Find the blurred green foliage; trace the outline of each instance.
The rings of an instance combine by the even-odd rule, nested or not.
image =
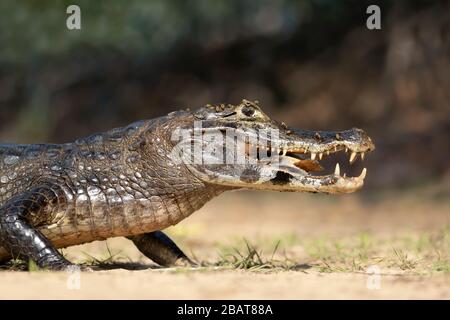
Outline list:
[[[314,1],[293,1],[285,0],[267,1],[240,1],[236,0],[198,1],[131,0],[125,2],[121,0],[96,1],[82,0],[75,1],[29,0],[21,1],[3,0],[0,4],[0,41],[2,48],[0,55],[0,63],[21,63],[38,59],[44,55],[57,56],[71,52],[80,46],[116,50],[128,54],[135,54],[155,56],[168,51],[175,45],[188,41],[200,45],[210,45],[215,42],[227,41],[239,36],[251,36],[258,34],[283,33],[295,29],[299,22],[299,12],[307,11]],[[67,17],[66,9],[71,3],[81,6],[83,32],[75,32],[67,30],[65,22]]]
[[[98,1],[82,0],[63,0],[59,1],[45,0],[1,0],[0,5],[0,64],[21,63],[32,63],[46,56],[55,57],[76,52],[81,47],[87,47],[106,50],[114,50],[127,55],[137,55],[143,58],[153,58],[168,52],[178,45],[188,44],[206,47],[223,45],[237,39],[244,39],[256,36],[264,36],[277,35],[283,38],[289,37],[298,32],[300,27],[308,23],[315,28],[320,26],[329,33],[316,37],[310,34],[306,47],[319,40],[331,41],[337,33],[341,33],[354,23],[363,21],[367,1],[347,0],[343,1],[321,0],[216,0],[212,1],[198,0],[127,0],[102,0]],[[65,23],[67,17],[66,8],[73,3],[79,5],[82,13],[82,32],[75,32],[67,30]],[[388,9],[393,1],[377,1]]]

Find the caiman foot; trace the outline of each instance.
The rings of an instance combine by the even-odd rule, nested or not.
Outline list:
[[[182,257],[178,259],[173,263],[172,267],[198,267],[199,265],[199,264],[191,260],[187,257]]]
[[[166,267],[194,267],[198,265],[186,256],[178,246],[166,235],[160,231],[156,231],[154,232],[128,237],[144,255],[160,265]]]
[[[0,242],[5,250],[11,253],[11,256],[26,260],[31,260],[35,262],[39,268],[57,271],[67,270],[75,266],[62,256],[53,245],[34,225],[40,221],[35,221],[36,217],[46,220],[48,214],[58,205],[58,201],[62,195],[62,191],[56,186],[48,184],[27,191],[11,199],[0,208]]]
[[[40,259],[36,261],[38,267],[41,269],[49,270],[54,271],[64,271],[73,269],[74,270],[79,267],[77,265],[73,264],[64,258],[65,257],[54,255],[50,255],[52,256],[45,256]]]
[[[92,272],[94,271],[90,266],[72,263],[64,259],[65,260],[58,260],[45,264],[38,264],[39,268],[44,270],[53,271],[63,271],[71,273],[78,272]]]

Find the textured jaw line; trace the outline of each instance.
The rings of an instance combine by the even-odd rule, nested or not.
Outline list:
[[[342,176],[338,173],[328,175],[320,176],[316,176],[308,175],[306,180],[301,181],[312,187],[312,190],[307,190],[309,191],[329,193],[348,193],[353,192],[361,188],[364,184],[364,180],[368,169],[364,168],[361,173],[358,177],[350,177]]]
[[[366,153],[374,150],[373,144],[369,139],[369,144],[365,145],[352,142],[342,141],[343,142],[337,141],[325,144],[320,144],[314,143],[314,144],[298,142],[288,145],[284,142],[276,143],[268,143],[271,145],[273,144],[278,147],[269,147],[265,145],[257,144],[259,145],[250,144],[251,148],[263,149],[274,154],[285,156],[288,154],[299,154],[306,155],[312,160],[321,159],[325,156],[329,156],[331,154],[341,152],[349,153],[349,162],[352,163],[359,157],[364,160]]]
[[[358,177],[349,177],[340,174],[340,166],[336,163],[336,168],[334,173],[326,175],[312,175],[308,172],[298,167],[296,164],[299,160],[288,156],[280,156],[280,161],[274,165],[267,163],[261,163],[262,167],[262,171],[270,172],[276,178],[260,182],[258,189],[269,189],[283,191],[299,191],[310,192],[333,193],[351,193],[361,188],[364,184],[364,180],[368,170],[364,168]],[[280,176],[283,179],[276,179]],[[278,175],[281,171],[283,175]]]

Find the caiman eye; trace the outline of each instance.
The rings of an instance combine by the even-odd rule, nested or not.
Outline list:
[[[244,106],[241,111],[244,115],[249,117],[253,116],[255,112],[255,108],[254,108],[250,106]]]

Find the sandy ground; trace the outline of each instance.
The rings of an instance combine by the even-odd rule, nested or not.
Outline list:
[[[397,192],[394,198],[389,191],[375,196],[369,192],[336,197],[319,195],[273,193],[269,192],[234,192],[223,195],[209,203],[201,210],[177,226],[168,231],[186,253],[203,262],[215,263],[220,259],[221,249],[234,247],[244,237],[250,242],[260,244],[270,257],[270,246],[280,240],[284,253],[299,266],[291,270],[276,269],[252,270],[238,270],[228,267],[207,267],[194,270],[182,269],[161,269],[139,253],[127,239],[113,239],[65,249],[65,254],[74,261],[85,261],[90,256],[103,261],[109,257],[108,248],[115,260],[124,263],[131,261],[138,263],[137,270],[131,270],[131,264],[118,265],[111,270],[77,273],[65,273],[4,271],[0,272],[0,298],[53,299],[231,299],[412,299],[450,299],[450,273],[437,271],[433,267],[438,259],[448,268],[449,253],[441,249],[449,248],[449,236],[439,238],[439,246],[417,258],[415,266],[403,268],[403,264],[390,263],[393,259],[389,240],[410,237],[422,239],[424,235],[432,235],[450,227],[450,196],[440,188],[423,188]],[[314,244],[321,239],[359,239],[361,234],[376,240],[385,239],[383,248],[374,247],[360,270],[337,269],[332,265],[328,271],[323,270],[324,259],[313,255],[306,245],[307,241]],[[416,259],[413,248],[391,243],[411,255],[406,259]],[[366,267],[373,264],[379,267],[380,275],[366,274]],[[338,265],[339,261],[331,259],[329,263]]]
[[[367,275],[361,274],[307,274],[300,272],[289,272],[269,274],[258,274],[240,271],[223,271],[195,272],[187,274],[173,274],[165,272],[147,270],[143,271],[130,271],[117,270],[97,272],[93,274],[82,274],[81,279],[81,288],[77,290],[67,290],[67,276],[63,274],[2,274],[2,288],[6,288],[10,291],[2,290],[0,297],[11,299],[42,299],[46,298],[59,299],[120,299],[124,298],[133,299],[356,299],[450,299],[450,277],[437,276],[433,277],[393,276],[382,276],[379,289],[367,289]]]

